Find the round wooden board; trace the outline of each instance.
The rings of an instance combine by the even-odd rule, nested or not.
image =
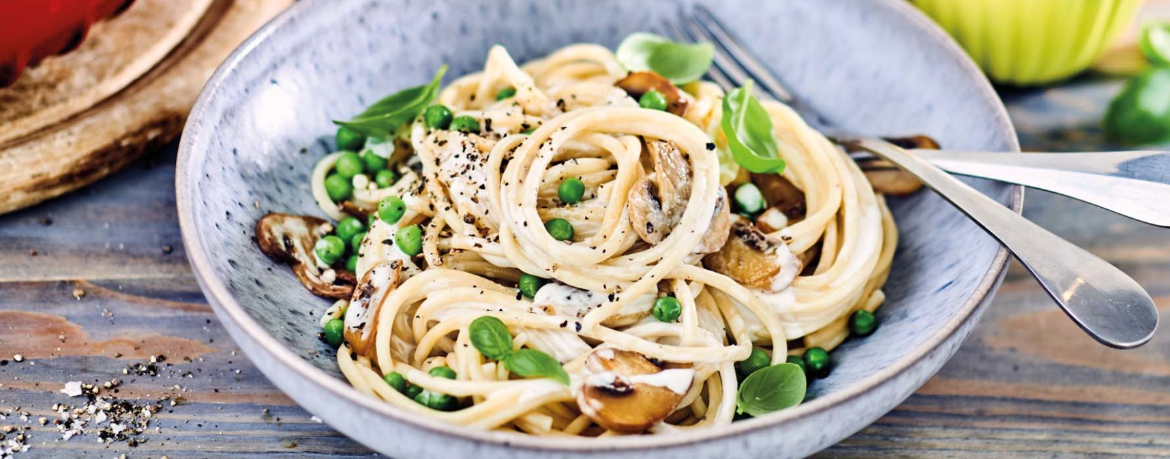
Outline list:
[[[0,101],[17,99],[17,91],[36,89],[25,94],[42,102],[33,111],[27,101],[0,109],[0,214],[23,208],[82,187],[122,167],[144,153],[174,140],[181,133],[183,122],[208,77],[232,50],[264,23],[291,4],[293,0],[141,0],[131,10],[104,25],[83,48],[45,64],[50,67],[33,71],[30,79],[0,92]],[[134,39],[118,39],[116,35],[129,33]],[[134,53],[113,53],[133,47]]]

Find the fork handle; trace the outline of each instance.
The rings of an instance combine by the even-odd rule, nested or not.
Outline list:
[[[957,174],[991,179],[1040,189],[1077,199],[1143,222],[1163,227],[1170,227],[1170,151],[1119,151],[1115,152],[998,154],[983,152],[961,152],[930,150],[912,150],[912,153],[949,172]]]
[[[1014,254],[1073,321],[1099,342],[1117,348],[1131,348],[1146,343],[1152,336],[1158,324],[1158,314],[1153,300],[1138,283],[1114,266],[1031,222],[948,174],[917,155],[878,139],[858,139],[845,142],[881,157],[911,174],[967,215]]]

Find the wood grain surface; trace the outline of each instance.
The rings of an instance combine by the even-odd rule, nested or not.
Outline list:
[[[124,442],[102,444],[89,434],[64,441],[54,427],[8,419],[2,425],[29,426],[29,450],[15,458],[161,458],[361,458],[377,456],[312,418],[276,389],[238,351],[205,302],[186,263],[176,221],[173,190],[173,148],[155,152],[111,178],[58,201],[0,217],[0,358],[10,362],[0,367],[0,414],[18,406],[37,417],[49,415],[53,403],[77,403],[59,392],[66,381],[98,382],[122,377],[119,398],[150,400],[171,396],[178,403],[159,412],[138,447]],[[1145,348],[1120,352],[1096,344],[1071,324],[1018,264],[1013,264],[995,301],[969,339],[938,375],[892,412],[850,438],[819,454],[820,458],[885,457],[1010,458],[1170,457],[1170,331],[1163,329]],[[1119,266],[1148,289],[1163,312],[1170,311],[1170,232],[1042,192],[1029,191],[1024,215]],[[1104,142],[1097,124],[1107,100],[1120,88],[1119,80],[1082,78],[1052,89],[1003,92],[1025,149],[1063,151],[1117,148]],[[123,376],[122,369],[161,354],[168,357],[158,377]],[[19,352],[24,362],[10,361]]]

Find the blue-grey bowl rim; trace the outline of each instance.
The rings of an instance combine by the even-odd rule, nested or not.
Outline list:
[[[583,451],[645,449],[694,443],[766,429],[825,410],[885,383],[925,356],[950,337],[971,316],[990,293],[1008,263],[1009,252],[1001,246],[990,268],[956,314],[926,341],[894,364],[842,390],[824,395],[804,404],[767,416],[735,422],[730,425],[690,431],[685,435],[652,435],[611,437],[602,442],[587,438],[563,437],[542,437],[452,426],[430,417],[411,417],[387,404],[359,392],[344,381],[327,374],[281,344],[247,313],[228,291],[226,285],[213,274],[207,252],[195,235],[191,199],[187,192],[184,171],[194,155],[191,138],[205,134],[196,121],[203,116],[211,96],[241,60],[245,58],[257,44],[267,39],[281,25],[329,0],[301,0],[265,24],[236,49],[218,68],[204,86],[188,117],[180,143],[176,173],[176,201],[181,233],[187,255],[198,282],[220,320],[234,322],[240,329],[266,348],[283,364],[316,386],[399,422],[412,424],[440,435],[451,435],[470,440],[537,450]],[[948,51],[981,86],[982,94],[996,109],[995,116],[1004,132],[1010,133],[1011,153],[1020,152],[1018,137],[1005,107],[988,80],[957,43],[940,27],[908,3],[892,0],[877,0],[928,30],[934,40]],[[1011,210],[1021,214],[1024,200],[1024,187],[1012,185]]]

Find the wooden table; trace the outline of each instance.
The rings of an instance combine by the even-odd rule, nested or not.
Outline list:
[[[174,208],[174,146],[169,147],[106,180],[63,199],[0,218],[0,359],[10,360],[0,368],[0,415],[17,406],[37,417],[50,415],[53,403],[77,403],[59,392],[66,381],[101,382],[120,377],[119,397],[155,400],[166,396],[178,402],[157,412],[143,443],[132,449],[126,441],[102,445],[91,434],[64,441],[54,427],[8,419],[0,425],[28,425],[31,449],[15,458],[77,457],[186,458],[375,457],[373,453],[313,419],[266,380],[237,349],[204,300],[185,259]],[[1163,330],[1149,345],[1135,351],[1115,351],[1096,344],[1069,322],[1019,265],[1013,264],[995,301],[969,339],[941,372],[893,412],[819,456],[825,457],[1135,457],[1170,456],[1170,332]],[[1127,220],[1105,211],[1037,191],[1028,191],[1025,216],[1118,265],[1148,289],[1162,310],[1170,309],[1170,232]],[[1079,79],[1055,89],[1004,92],[1025,149],[1067,151],[1107,148],[1097,127],[1103,108],[1120,84],[1117,80]],[[147,361],[154,354],[168,357],[158,377],[122,375],[126,366]],[[14,354],[22,354],[23,362],[11,361]]]

